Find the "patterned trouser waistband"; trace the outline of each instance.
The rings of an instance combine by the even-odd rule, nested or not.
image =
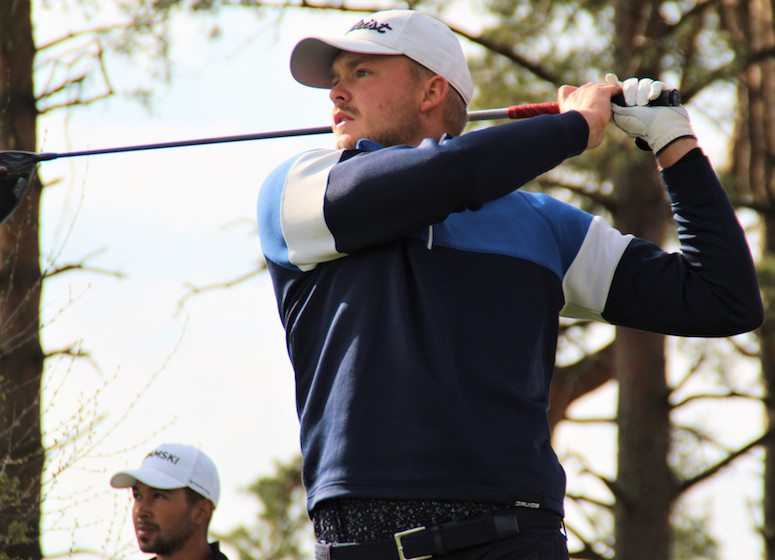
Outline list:
[[[430,527],[453,520],[457,520],[488,512],[506,509],[514,506],[504,503],[441,501],[427,500],[405,500],[355,499],[348,498],[327,500],[317,505],[311,513],[316,539],[330,543],[357,543],[370,542],[392,537],[397,532],[410,528],[420,526]]]

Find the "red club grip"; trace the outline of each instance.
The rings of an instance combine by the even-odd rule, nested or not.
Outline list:
[[[543,103],[539,103],[518,105],[512,106],[507,108],[508,117],[511,119],[519,119],[532,117],[545,114],[557,114],[560,112],[558,103],[554,102],[547,102]]]

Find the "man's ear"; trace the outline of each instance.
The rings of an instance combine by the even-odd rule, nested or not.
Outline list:
[[[208,526],[214,510],[214,505],[212,501],[208,499],[200,499],[194,504],[192,514],[192,521],[196,524]]]
[[[425,84],[423,97],[420,108],[421,112],[426,113],[440,106],[446,98],[449,92],[450,87],[446,79],[439,75],[435,75],[427,80]]]

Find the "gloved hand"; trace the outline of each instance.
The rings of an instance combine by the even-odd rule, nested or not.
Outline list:
[[[686,109],[681,106],[648,106],[649,101],[656,99],[667,86],[663,82],[645,78],[630,78],[621,83],[615,74],[606,74],[605,81],[610,84],[622,86],[626,107],[612,103],[612,118],[615,124],[625,132],[636,138],[636,144],[643,149],[650,149],[657,155],[670,144],[680,138],[695,137]]]

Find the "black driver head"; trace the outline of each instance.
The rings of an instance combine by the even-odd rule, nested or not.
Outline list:
[[[0,151],[0,225],[4,222],[18,207],[34,177],[39,159],[37,154],[31,152],[17,151]]]

